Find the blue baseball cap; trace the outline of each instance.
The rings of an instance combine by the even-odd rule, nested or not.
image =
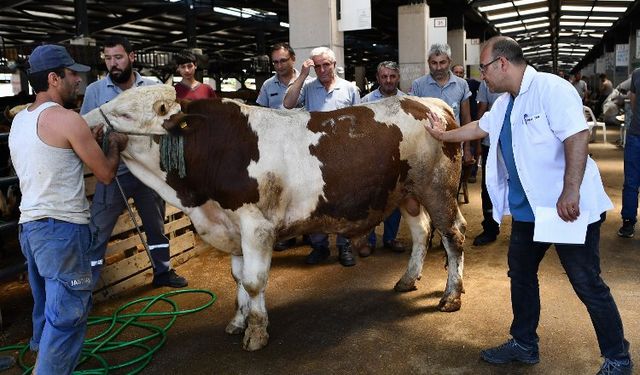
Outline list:
[[[88,72],[91,68],[85,65],[76,63],[69,54],[65,47],[59,45],[48,44],[44,45],[40,45],[33,50],[29,58],[29,66],[30,64],[29,74],[32,74],[57,68],[64,67],[77,72]]]

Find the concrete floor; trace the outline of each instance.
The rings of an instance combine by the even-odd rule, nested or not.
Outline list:
[[[543,374],[596,374],[601,362],[595,335],[585,308],[575,295],[552,247],[543,261],[540,273],[542,312],[539,330],[541,362],[535,366],[515,365],[494,366],[479,360],[480,349],[500,344],[507,339],[511,313],[506,261],[506,251],[510,229],[509,220],[505,220],[499,240],[487,247],[473,247],[470,242],[481,230],[479,185],[470,183],[471,204],[461,206],[468,223],[464,279],[465,292],[460,312],[442,313],[436,309],[446,281],[442,248],[436,247],[427,255],[423,276],[414,292],[400,294],[391,290],[407,264],[408,253],[398,254],[382,249],[350,268],[341,267],[333,255],[330,261],[317,267],[302,264],[309,248],[300,247],[275,254],[266,295],[270,324],[270,344],[258,352],[245,352],[241,347],[241,336],[229,336],[223,330],[235,311],[235,285],[230,274],[229,256],[216,252],[210,252],[177,267],[178,272],[188,278],[191,287],[208,289],[217,294],[218,300],[211,308],[199,313],[180,318],[169,332],[167,341],[143,374]],[[616,236],[620,221],[622,174],[622,151],[612,144],[594,143],[590,148],[601,170],[607,191],[616,206],[602,227],[601,256],[603,277],[611,288],[620,310],[633,356],[640,366],[640,239],[621,239]],[[28,290],[24,283],[11,286],[14,297],[0,296],[0,304],[5,314],[5,331],[0,333],[0,346],[29,337],[29,303],[24,303]],[[119,299],[99,304],[94,311],[95,315],[107,314],[128,300],[160,292],[145,286]],[[203,299],[180,296],[177,300],[182,308],[196,307]],[[399,236],[406,241],[411,241],[404,225]],[[616,139],[616,133],[610,130],[609,139]],[[13,368],[5,374],[19,374]]]

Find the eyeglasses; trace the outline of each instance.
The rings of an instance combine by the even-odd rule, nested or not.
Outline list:
[[[290,58],[285,58],[278,60],[274,60],[272,61],[273,65],[283,64],[290,60],[292,58],[288,57]]]
[[[479,70],[481,74],[485,74],[486,72],[486,68],[493,63],[497,61],[502,57],[500,56],[497,57],[491,61],[485,64],[479,64]]]

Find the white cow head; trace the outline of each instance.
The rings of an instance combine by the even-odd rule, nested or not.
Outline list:
[[[155,85],[133,88],[125,91],[112,100],[100,106],[110,125],[117,131],[125,133],[152,134],[163,135],[167,132],[162,127],[163,122],[172,115],[178,113],[182,107],[176,101],[175,89],[167,85]],[[97,108],[83,116],[91,128],[107,122]]]

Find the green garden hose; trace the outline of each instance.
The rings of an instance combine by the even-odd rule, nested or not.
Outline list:
[[[154,353],[162,347],[166,340],[166,333],[176,320],[178,316],[198,312],[211,306],[218,298],[211,291],[200,289],[181,289],[154,296],[146,297],[134,300],[118,308],[111,316],[99,317],[92,316],[88,318],[88,327],[97,326],[107,326],[98,335],[86,339],[82,351],[82,356],[74,375],[88,375],[107,374],[114,371],[129,374],[139,374],[151,361]],[[204,304],[195,308],[183,310],[179,310],[177,303],[168,297],[187,293],[191,294],[196,293],[209,295],[209,300]],[[0,347],[0,353],[18,351],[18,365],[24,370],[23,374],[30,374],[34,366],[25,364],[25,356],[29,351],[29,344],[19,344],[4,347]],[[119,356],[123,356],[123,351],[133,349],[144,353],[121,363],[111,364],[104,358],[110,353],[119,352]],[[130,332],[124,331],[129,327],[135,327],[137,331],[148,331],[147,335],[124,341],[117,340],[118,336],[125,333],[131,336]],[[160,302],[169,306],[169,311],[149,311],[153,306]],[[163,327],[152,323],[154,319],[166,319],[170,319]],[[126,310],[134,308],[139,305],[144,305],[137,313],[125,313]],[[95,362],[100,365],[96,367],[92,367]]]

